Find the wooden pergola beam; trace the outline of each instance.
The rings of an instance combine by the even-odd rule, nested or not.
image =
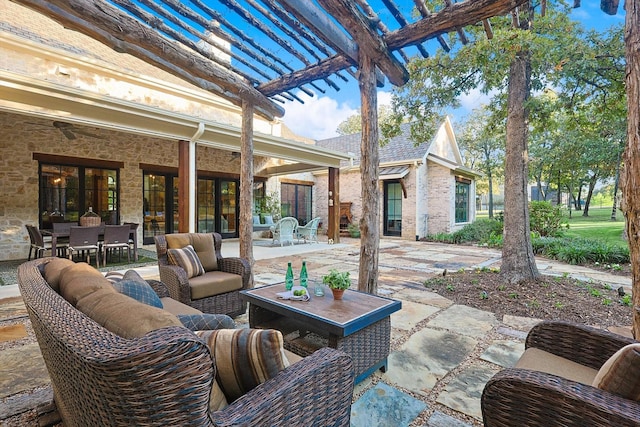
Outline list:
[[[403,29],[388,33],[384,38],[389,49],[394,50],[410,45],[415,44],[418,40],[422,41],[434,38],[453,30],[457,27],[474,24],[490,17],[507,13],[516,5],[522,4],[527,0],[475,0],[462,3],[456,3],[442,11],[430,15],[415,23],[408,25]],[[289,90],[312,81],[319,79],[327,73],[332,73],[351,66],[351,61],[339,53],[316,64],[280,77],[258,86],[258,90],[267,96],[271,96],[286,90]]]
[[[105,2],[92,2],[80,0],[12,0],[17,3],[30,8],[51,18],[67,28],[75,30],[101,42],[119,52],[130,53],[137,57],[206,90],[228,99],[236,105],[242,106],[242,99],[256,106],[256,111],[271,120],[284,115],[284,109],[274,103],[253,87],[226,70],[212,65],[209,60],[190,53],[175,42],[162,36],[152,29],[142,25],[129,15]],[[216,85],[208,85],[203,82],[212,82]]]
[[[350,0],[318,0],[322,7],[338,21],[351,35],[356,42],[358,47],[358,67],[361,61],[360,56],[364,54],[368,55],[374,63],[390,81],[393,85],[402,86],[409,80],[409,73],[400,61],[395,58],[387,46],[384,40],[377,32],[375,28],[363,13],[361,12],[356,3]]]

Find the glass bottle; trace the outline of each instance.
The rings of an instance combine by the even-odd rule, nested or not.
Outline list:
[[[300,275],[300,286],[307,288],[308,282],[308,276],[306,264],[306,261],[303,261],[302,264]]]
[[[286,271],[285,282],[285,288],[288,292],[292,289],[294,280],[293,272],[291,262],[288,262],[287,273]]]

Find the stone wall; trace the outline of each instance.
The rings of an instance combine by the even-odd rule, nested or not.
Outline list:
[[[38,162],[33,159],[33,153],[37,153],[123,162],[125,167],[120,170],[120,195],[121,221],[142,223],[143,200],[142,195],[142,173],[140,163],[178,168],[178,142],[91,128],[82,128],[96,135],[101,139],[77,135],[76,140],[69,140],[47,120],[5,113],[0,113],[0,165],[0,261],[26,258],[29,250],[29,240],[25,224],[38,224],[38,209]],[[197,169],[238,175],[240,164],[238,159],[233,160],[231,153],[207,147],[197,146]],[[260,169],[266,158],[256,157],[256,169]],[[138,233],[140,245],[143,233]]]

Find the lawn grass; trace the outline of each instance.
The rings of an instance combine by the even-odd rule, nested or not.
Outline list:
[[[607,208],[590,208],[588,217],[582,217],[582,211],[573,211],[571,218],[566,219],[569,225],[569,229],[563,231],[567,237],[575,237],[603,241],[612,244],[627,247],[627,242],[623,238],[623,233],[625,225],[624,217],[620,211],[617,212],[617,221],[611,221],[611,207]]]

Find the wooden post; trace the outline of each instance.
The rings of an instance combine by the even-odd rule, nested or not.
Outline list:
[[[250,262],[252,274],[251,272],[250,286],[253,287],[253,266],[255,262],[253,254],[252,241],[252,237],[253,229],[252,224],[253,202],[254,165],[253,160],[253,125],[254,105],[243,100],[242,107],[241,159],[240,188],[239,242],[239,256]]]
[[[361,243],[358,290],[374,294],[377,294],[378,264],[380,231],[379,215],[379,196],[378,179],[379,157],[379,140],[377,110],[377,99],[375,69],[375,64],[369,56],[361,54],[359,81],[361,100],[362,135],[361,148],[362,216],[360,220]]]
[[[185,140],[180,140],[178,144],[179,148],[178,177],[179,181],[178,190],[178,231],[182,233],[189,232],[190,223],[193,219],[189,217],[190,191],[189,193],[190,171],[189,162],[190,142]],[[173,215],[170,210],[167,214],[167,218],[172,218]]]
[[[624,152],[621,185],[623,192],[622,207],[626,220],[626,230],[630,252],[633,306],[633,335],[637,340],[640,335],[640,105],[640,1],[635,1],[625,1],[626,11],[625,38],[626,48],[626,86],[628,109],[627,145]]]
[[[327,238],[332,239],[334,243],[339,243],[340,239],[340,232],[339,228],[340,220],[340,208],[339,185],[339,169],[330,167],[329,169],[328,184],[329,197]]]

